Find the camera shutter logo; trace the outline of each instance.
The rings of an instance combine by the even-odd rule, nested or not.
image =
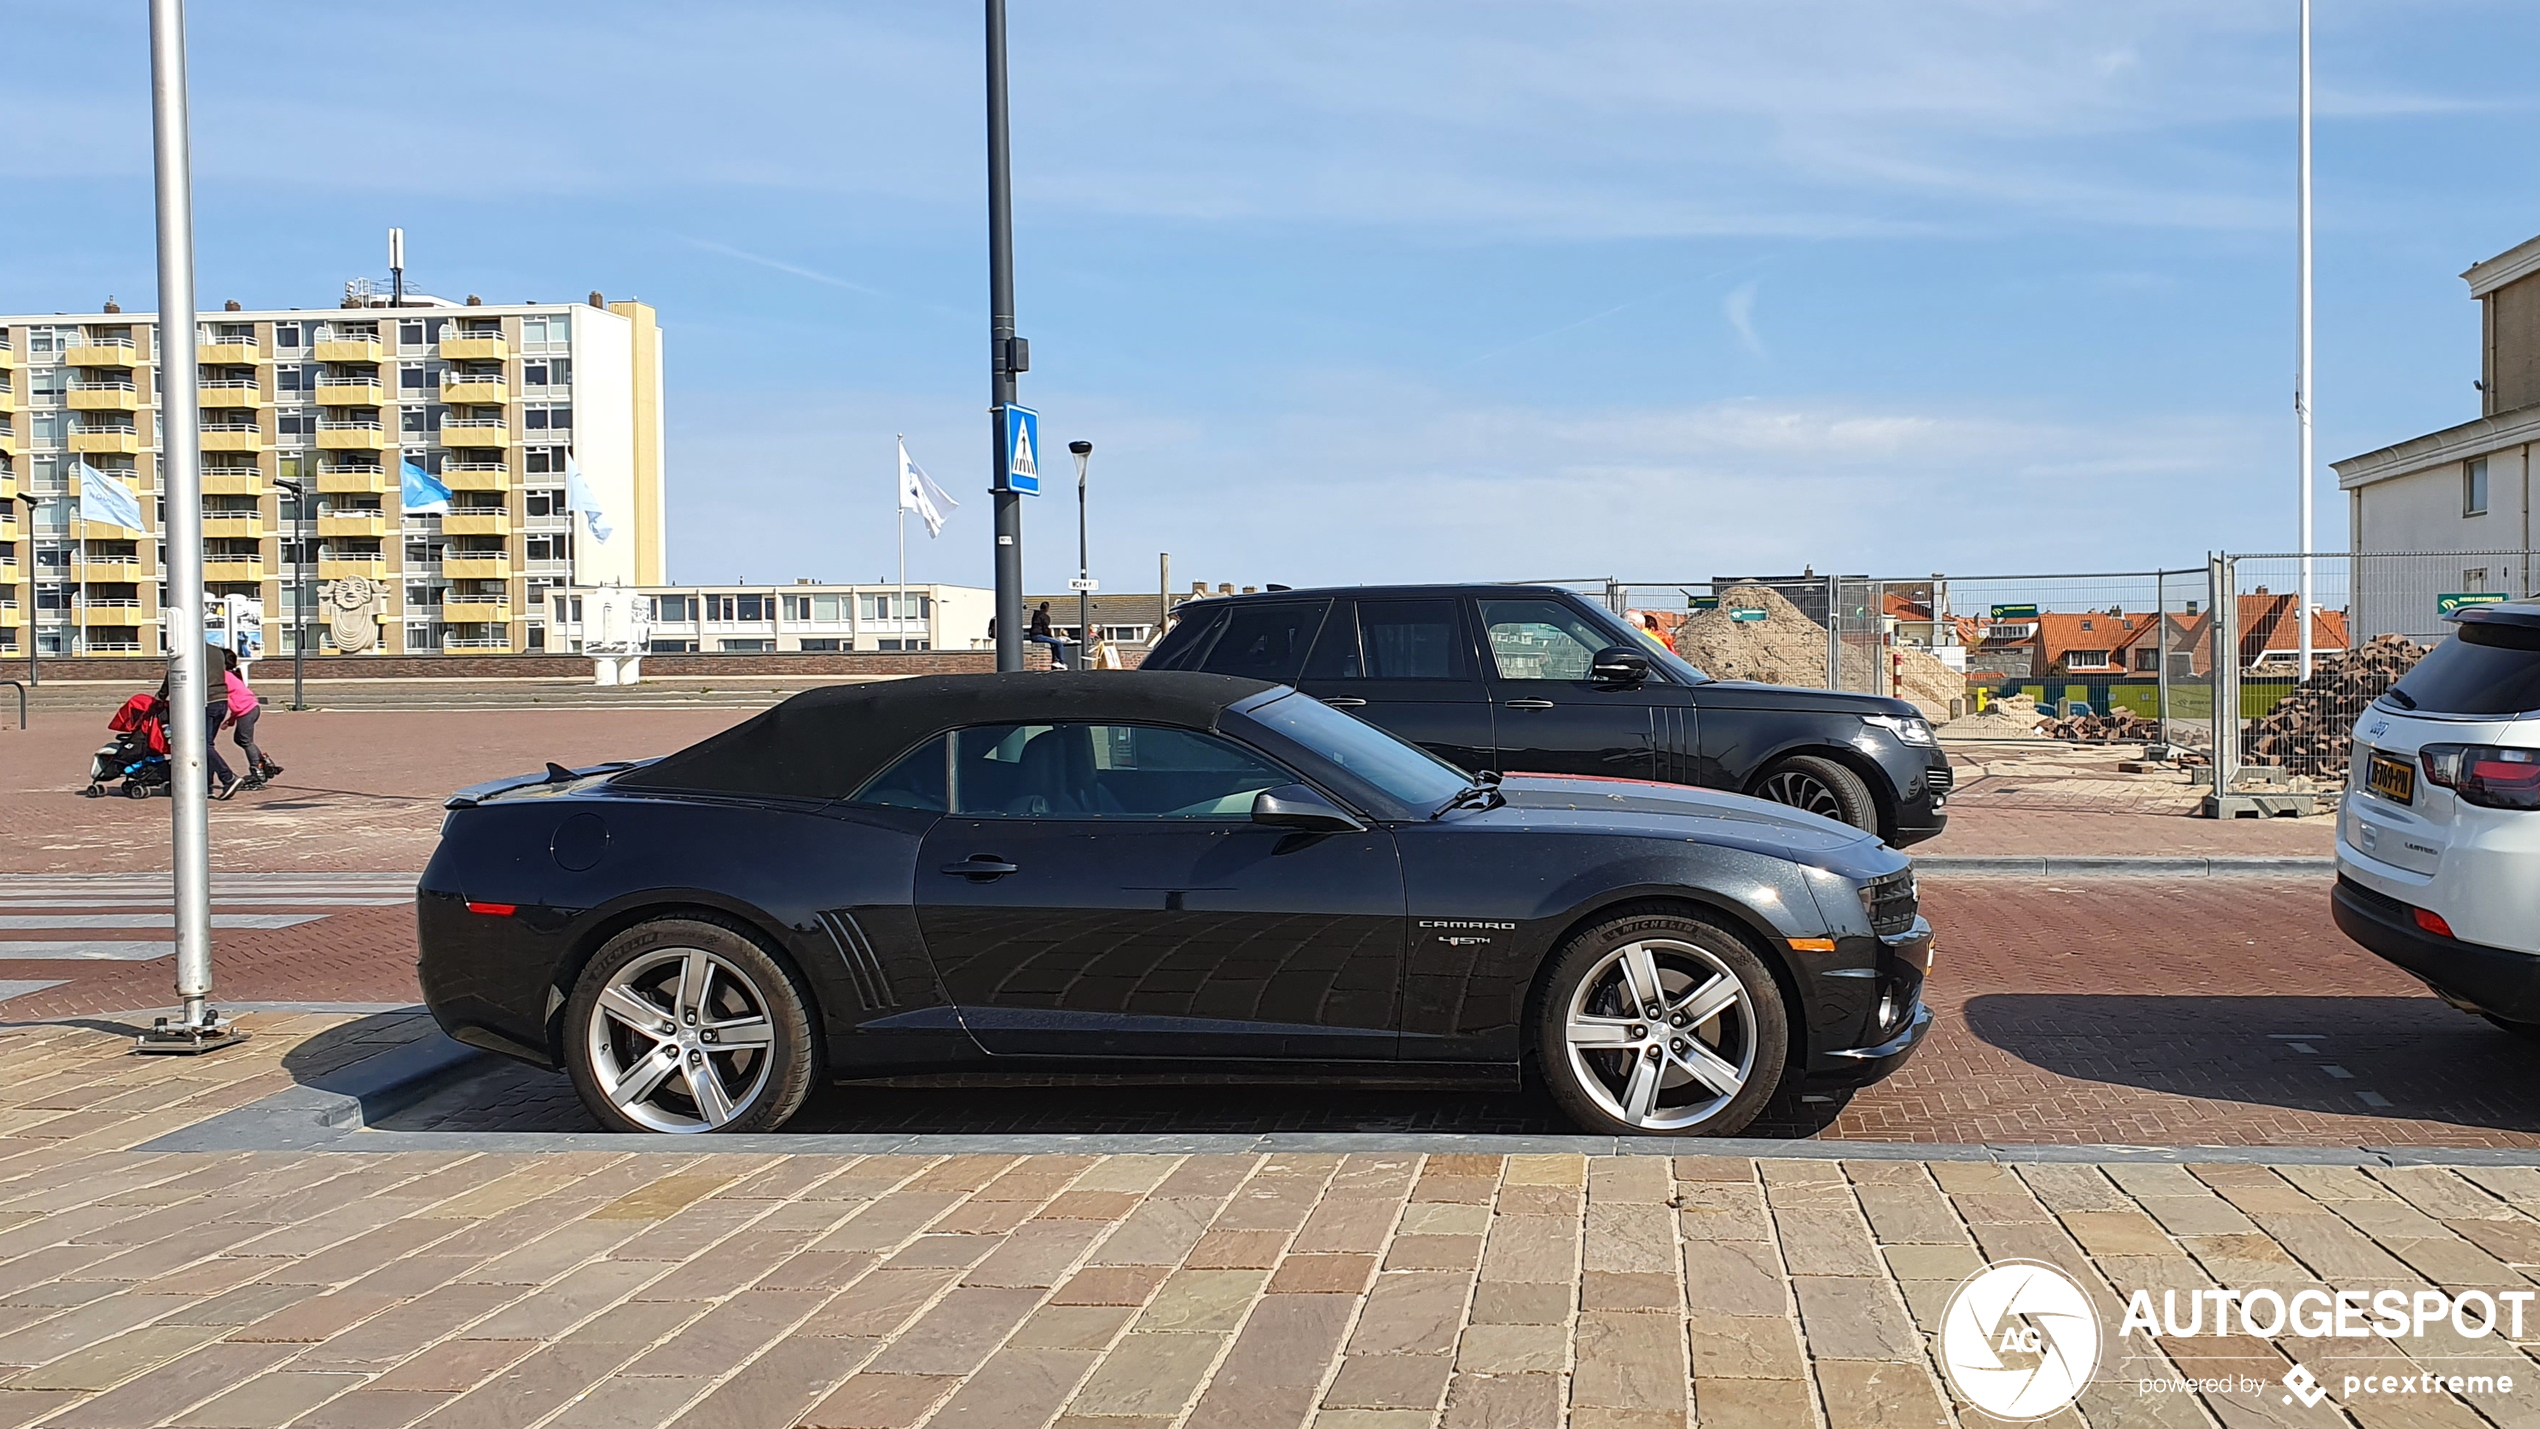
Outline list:
[[[1948,1303],[1939,1333],[1939,1358],[1959,1396],[1975,1408],[1998,1419],[2020,1422],[2046,1418],[2073,1403],[2094,1373],[2102,1347],[2099,1314],[2084,1290],[2060,1269],[2039,1262],[2014,1260],[1992,1263],[1960,1285]]]

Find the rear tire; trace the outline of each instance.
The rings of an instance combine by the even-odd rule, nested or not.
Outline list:
[[[1854,771],[1833,760],[1817,756],[1794,756],[1773,765],[1755,789],[1757,796],[1827,817],[1874,834],[1879,831],[1878,807],[1867,785]]]
[[[818,1079],[821,1060],[811,999],[791,971],[750,937],[732,926],[699,918],[665,918],[639,925],[611,938],[584,970],[567,1005],[563,1036],[565,1061],[577,1092],[594,1117],[611,1130],[679,1134],[775,1131],[800,1109]]]
[[[1590,1133],[1612,1135],[1733,1135],[1755,1120],[1771,1100],[1783,1077],[1789,1046],[1788,1013],[1778,981],[1742,939],[1708,922],[1669,911],[1621,913],[1572,937],[1547,970],[1535,1028],[1539,1067],[1548,1091],[1572,1120]]]

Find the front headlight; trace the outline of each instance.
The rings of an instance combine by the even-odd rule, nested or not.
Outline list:
[[[1865,723],[1888,731],[1902,742],[1910,745],[1929,747],[1936,745],[1936,736],[1930,724],[1920,716],[1869,715],[1862,718]]]

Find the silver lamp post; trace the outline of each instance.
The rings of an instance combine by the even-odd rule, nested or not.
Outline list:
[[[1079,514],[1079,579],[1080,617],[1078,629],[1079,644],[1077,666],[1080,671],[1084,668],[1093,642],[1090,620],[1090,593],[1087,538],[1087,473],[1093,444],[1086,440],[1070,441],[1069,450],[1074,459],[1078,480]]]

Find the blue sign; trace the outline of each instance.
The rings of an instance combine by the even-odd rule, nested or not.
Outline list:
[[[1017,405],[1009,405],[1004,408],[1005,422],[1005,451],[1004,478],[1006,489],[1023,494],[1039,494],[1041,490],[1037,462],[1039,448],[1037,411]]]

